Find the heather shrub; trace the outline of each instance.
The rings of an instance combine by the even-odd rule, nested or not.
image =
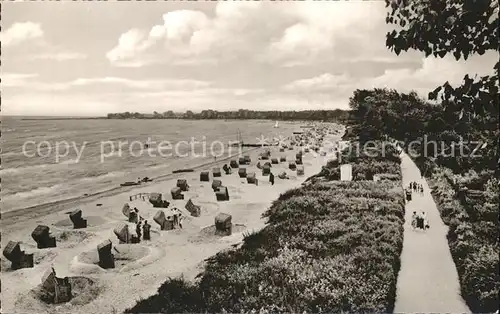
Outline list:
[[[158,295],[139,302],[130,312],[244,312],[258,311],[264,313],[287,312],[316,312],[320,313],[343,312],[361,313],[366,312],[391,312],[393,308],[403,240],[404,207],[403,192],[400,181],[386,181],[380,182],[366,181],[336,182],[332,181],[311,184],[283,193],[263,215],[269,224],[259,232],[245,233],[243,245],[223,251],[206,260],[206,265],[197,282],[192,285],[170,280],[159,289]],[[172,287],[183,290],[175,293],[171,291]],[[178,303],[192,301],[193,305]],[[170,301],[177,295],[179,300]]]
[[[486,172],[479,174],[472,170],[462,176],[458,175],[452,175],[449,169],[438,168],[432,175],[430,182],[432,192],[443,220],[449,227],[448,238],[451,252],[457,268],[463,297],[473,312],[493,312],[498,309],[499,293],[500,286],[499,282],[498,271],[500,264],[498,252],[498,180],[494,177],[486,178]],[[483,201],[471,203],[467,198],[462,202],[457,198],[456,191],[460,186],[465,186],[471,189],[483,190]]]

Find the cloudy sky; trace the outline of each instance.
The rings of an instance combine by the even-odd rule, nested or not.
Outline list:
[[[335,2],[331,1],[303,2],[173,2],[32,2],[2,3],[2,46],[2,113],[9,115],[104,115],[109,112],[137,111],[147,113],[154,111],[199,111],[204,109],[225,110],[242,108],[260,110],[345,109],[350,95],[356,88],[389,87],[403,91],[416,90],[424,95],[445,81],[459,83],[465,73],[489,74],[496,56],[492,54],[470,59],[466,62],[457,62],[449,58],[442,59],[426,58],[419,52],[408,52],[397,56],[385,48],[385,34],[391,28],[385,24],[386,9],[383,2]]]

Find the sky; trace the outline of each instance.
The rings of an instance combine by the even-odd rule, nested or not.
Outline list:
[[[220,111],[241,109],[268,110],[347,109],[349,96],[358,88],[389,87],[403,92],[414,90],[423,96],[446,81],[458,85],[465,74],[490,74],[497,56],[493,53],[458,62],[451,57],[436,59],[415,51],[404,52],[397,56],[385,47],[385,35],[393,29],[385,23],[386,9],[383,1],[351,1],[259,2],[249,1],[85,2],[31,2],[7,2],[2,4],[1,34],[2,52],[1,82],[3,115],[100,116],[112,112],[139,112],[144,113],[211,109]]]

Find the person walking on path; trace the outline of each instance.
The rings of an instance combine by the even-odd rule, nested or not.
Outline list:
[[[427,229],[428,227],[429,229],[429,226],[426,213],[423,211],[422,211],[420,216],[421,216],[423,224],[423,230]]]
[[[425,233],[415,232],[409,223],[404,224],[403,245],[400,258],[400,269],[397,277],[396,296],[393,313],[472,313],[461,296],[457,269],[452,257],[447,239],[448,227],[443,223],[436,205],[430,193],[426,193],[423,197],[418,197],[405,205],[405,221],[411,221],[414,210],[418,213],[424,208],[426,218],[433,221],[432,229]],[[425,180],[420,180],[419,170],[412,159],[405,153],[401,153],[401,173],[406,187],[409,182],[416,181],[421,182],[424,189],[428,189]]]
[[[411,221],[411,225],[413,229],[414,230],[415,230],[417,223],[417,214],[415,210],[412,215]]]

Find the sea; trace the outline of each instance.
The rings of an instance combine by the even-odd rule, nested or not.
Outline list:
[[[177,169],[194,167],[212,162],[217,158],[238,154],[238,147],[228,147],[230,142],[240,140],[246,143],[266,143],[278,138],[288,136],[300,126],[295,122],[280,122],[279,127],[275,128],[275,121],[265,120],[152,120],[132,119],[128,120],[102,119],[55,119],[23,117],[2,117],[1,125],[2,131],[0,142],[1,154],[0,176],[1,180],[1,213],[84,196],[118,188],[124,181],[136,181],[142,177],[159,178]]]

